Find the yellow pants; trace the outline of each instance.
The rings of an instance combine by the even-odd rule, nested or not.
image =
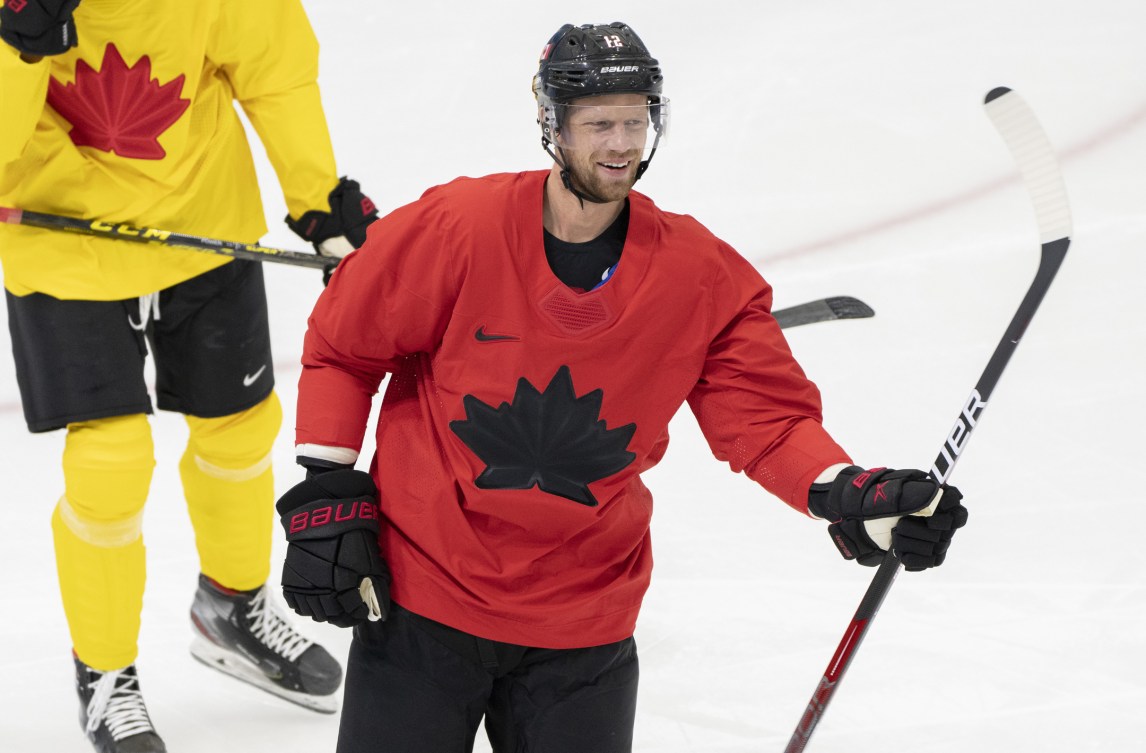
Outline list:
[[[52,517],[59,584],[74,648],[81,661],[101,671],[120,668],[135,662],[145,579],[145,553],[142,535],[142,519],[155,461],[149,421],[140,414],[68,424],[63,460],[65,491]],[[191,436],[179,467],[203,573],[230,589],[245,590],[260,587],[269,575],[273,518],[273,481],[269,456],[281,423],[281,408],[275,393],[246,411],[220,418],[186,417]]]

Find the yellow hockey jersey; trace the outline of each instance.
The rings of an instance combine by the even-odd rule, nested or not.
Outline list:
[[[329,211],[327,196],[339,179],[317,85],[318,44],[299,0],[84,0],[74,14],[79,45],[65,54],[28,64],[12,47],[0,42],[0,206],[117,222],[253,243],[267,231],[246,131],[233,104],[237,101],[256,131],[277,174],[290,213],[296,217],[311,209]],[[171,286],[228,262],[228,257],[0,223],[0,245],[5,287],[17,296],[39,291],[63,299],[110,300],[131,298]]]

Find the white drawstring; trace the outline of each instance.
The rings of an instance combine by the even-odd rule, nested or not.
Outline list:
[[[145,330],[149,321],[153,319],[156,321],[160,321],[159,298],[159,292],[142,295],[138,298],[140,317],[140,321],[137,325],[129,315],[128,319],[131,327],[136,330],[141,331]]]

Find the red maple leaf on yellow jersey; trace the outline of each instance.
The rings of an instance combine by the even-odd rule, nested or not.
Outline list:
[[[122,157],[155,160],[163,159],[167,154],[158,141],[158,137],[180,118],[190,104],[190,100],[180,98],[184,74],[163,85],[151,77],[151,61],[145,54],[130,68],[114,45],[108,43],[99,71],[95,70],[83,60],[77,60],[74,83],[62,84],[54,78],[49,82],[48,103],[73,126],[69,135],[74,144],[114,153]]]

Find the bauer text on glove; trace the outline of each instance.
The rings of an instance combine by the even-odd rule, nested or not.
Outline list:
[[[282,578],[283,595],[289,606],[301,615],[342,627],[348,627],[373,619],[385,619],[389,608],[389,572],[382,558],[378,542],[379,523],[376,486],[368,473],[350,469],[330,471],[309,477],[286,492],[277,504],[288,543]]]

